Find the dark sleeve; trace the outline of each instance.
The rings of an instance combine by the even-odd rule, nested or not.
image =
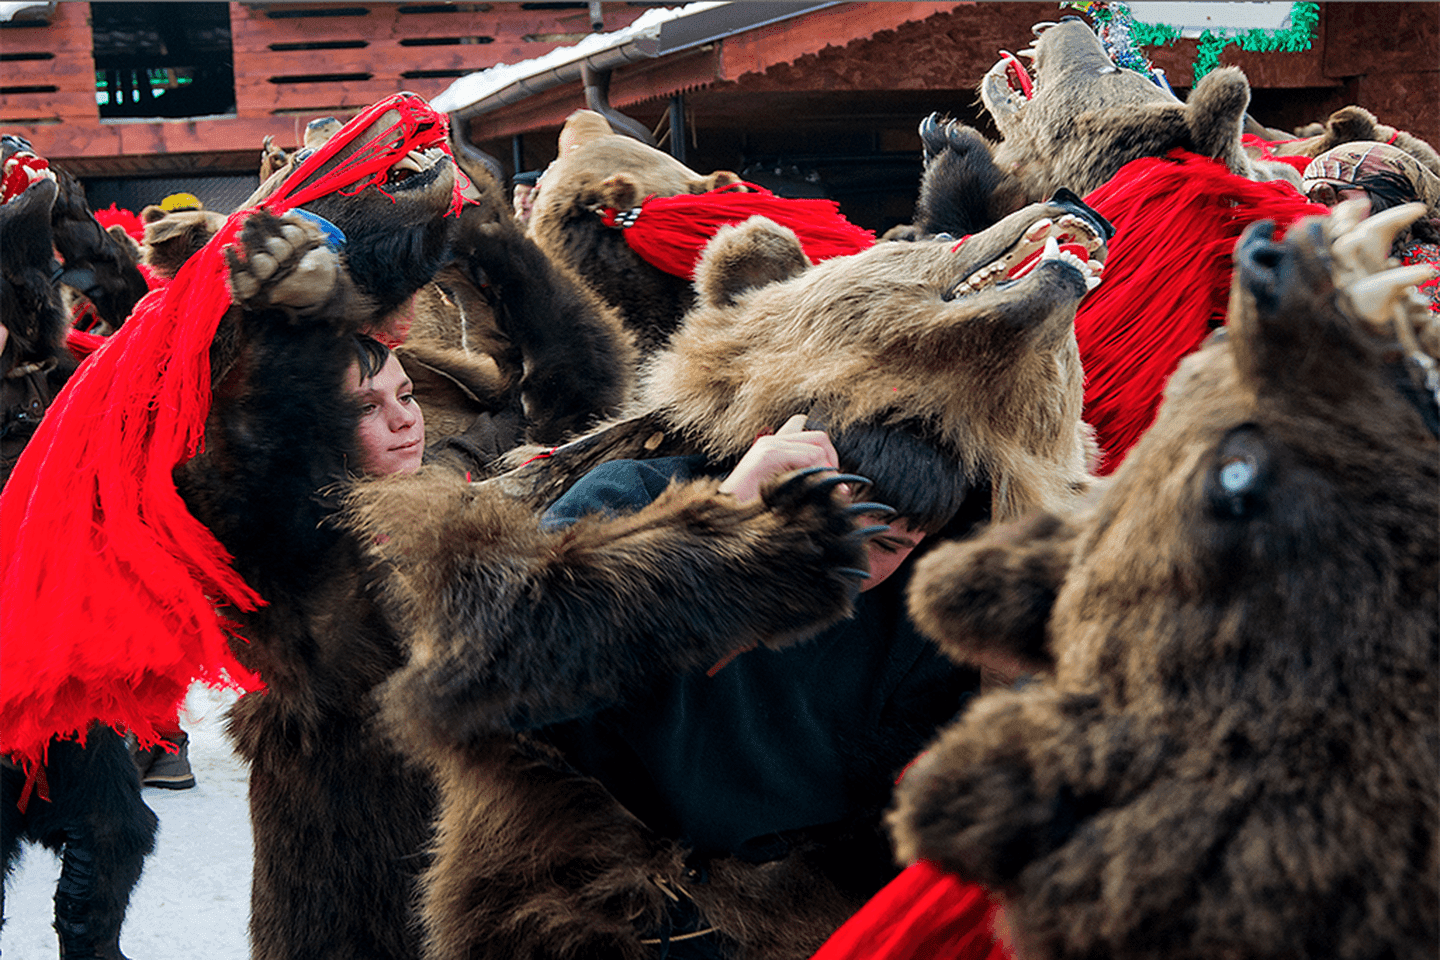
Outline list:
[[[605,463],[589,472],[556,501],[542,516],[542,525],[548,529],[564,529],[582,517],[592,514],[614,517],[633,512],[653,502],[673,480],[688,480],[697,475],[703,462],[701,457],[671,457],[648,461],[618,460]]]

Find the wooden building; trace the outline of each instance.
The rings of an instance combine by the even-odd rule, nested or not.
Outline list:
[[[698,4],[641,37],[618,40],[595,53],[526,73],[523,64],[598,33],[621,33],[657,3],[564,3],[89,3],[31,3],[0,24],[0,130],[27,137],[39,152],[83,177],[93,204],[133,207],[185,188],[221,210],[249,193],[263,137],[293,147],[308,120],[329,114],[343,119],[390,93],[407,89],[447,104],[460,144],[493,157],[504,176],[552,160],[560,123],[588,99],[620,112],[697,170],[729,169],[788,193],[833,196],[853,220],[878,230],[910,217],[919,171],[918,122],[933,111],[985,125],[974,90],[1000,53],[1029,44],[1031,24],[1071,13],[1059,3],[850,2]],[[1367,107],[1388,122],[1440,144],[1440,3],[1324,2],[1309,50],[1252,54],[1231,46],[1220,57],[1243,68],[1252,83],[1252,115],[1272,128],[1291,129],[1353,102]],[[1145,50],[1183,98],[1192,82],[1195,39]],[[471,102],[445,93],[458,78],[500,64],[520,71],[504,88]]]

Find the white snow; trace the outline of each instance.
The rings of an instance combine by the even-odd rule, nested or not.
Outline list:
[[[247,770],[223,733],[223,714],[235,695],[197,685],[188,695],[180,725],[190,734],[189,757],[198,785],[182,792],[145,787],[143,797],[159,818],[157,844],[134,891],[121,937],[121,950],[132,960],[247,960],[249,953],[247,930],[252,849],[247,800]],[[6,923],[0,935],[0,952],[6,960],[54,960],[59,954],[53,926],[53,896],[60,861],[44,847],[28,846],[5,891]]]
[[[590,35],[572,45],[559,47],[540,57],[511,64],[502,63],[458,78],[445,91],[430,100],[432,108],[445,112],[454,112],[506,87],[511,83],[616,46],[656,30],[666,21],[725,4],[719,2],[699,2],[677,7],[656,8],[645,12],[629,26],[621,30]]]

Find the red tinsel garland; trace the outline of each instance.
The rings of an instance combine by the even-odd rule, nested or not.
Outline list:
[[[609,208],[600,212],[605,224],[623,229],[626,243],[647,262],[672,275],[693,279],[694,269],[707,242],[725,225],[743,222],[753,216],[762,216],[794,231],[811,263],[864,250],[876,243],[874,234],[849,222],[839,212],[837,203],[828,200],[784,198],[754,184],[732,184],[703,193],[647,198],[640,207],[625,212]]]
[[[166,285],[145,296],[119,331],[97,348],[63,390],[22,454],[0,498],[0,751],[14,757],[34,779],[52,737],[81,737],[94,721],[135,732],[143,745],[158,741],[157,726],[172,720],[192,681],[254,690],[260,682],[232,657],[227,642],[234,627],[216,614],[218,603],[249,611],[264,602],[230,567],[230,558],[213,534],[190,515],[173,484],[172,468],[202,450],[211,389],[208,351],[219,322],[231,304],[223,248],[233,242],[250,210],[242,210]],[[440,147],[448,153],[448,119],[413,94],[399,94],[374,105],[353,119],[300,167],[260,206],[277,214],[329,193],[354,194],[373,184],[382,188],[391,165],[410,150]],[[401,119],[335,168],[316,177],[318,169],[389,109],[398,111]],[[458,173],[451,213],[460,210],[463,179]]]
[[[1274,220],[1282,230],[1303,216],[1328,213],[1328,208],[1308,201],[1286,182],[1254,182],[1230,173],[1221,162],[1177,149],[1163,158],[1144,158],[1128,164],[1084,200],[1116,227],[1116,234],[1109,244],[1102,283],[1082,301],[1074,323],[1086,380],[1084,419],[1095,428],[1104,456],[1101,473],[1111,473],[1153,420],[1166,382],[1183,357],[1197,348],[1213,328],[1224,322],[1229,297],[1233,248],[1246,226],[1260,220]]]

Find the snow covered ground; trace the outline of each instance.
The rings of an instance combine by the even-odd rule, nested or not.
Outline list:
[[[249,955],[247,932],[251,862],[251,838],[246,797],[247,772],[222,732],[222,716],[234,695],[198,686],[190,691],[181,724],[190,735],[189,756],[198,786],[184,792],[146,788],[142,794],[159,819],[157,843],[133,895],[121,937],[121,948],[130,960],[245,960]],[[7,960],[54,960],[59,954],[53,927],[53,897],[60,861],[45,848],[30,846],[7,886],[5,896],[6,923],[0,935],[0,954]]]

